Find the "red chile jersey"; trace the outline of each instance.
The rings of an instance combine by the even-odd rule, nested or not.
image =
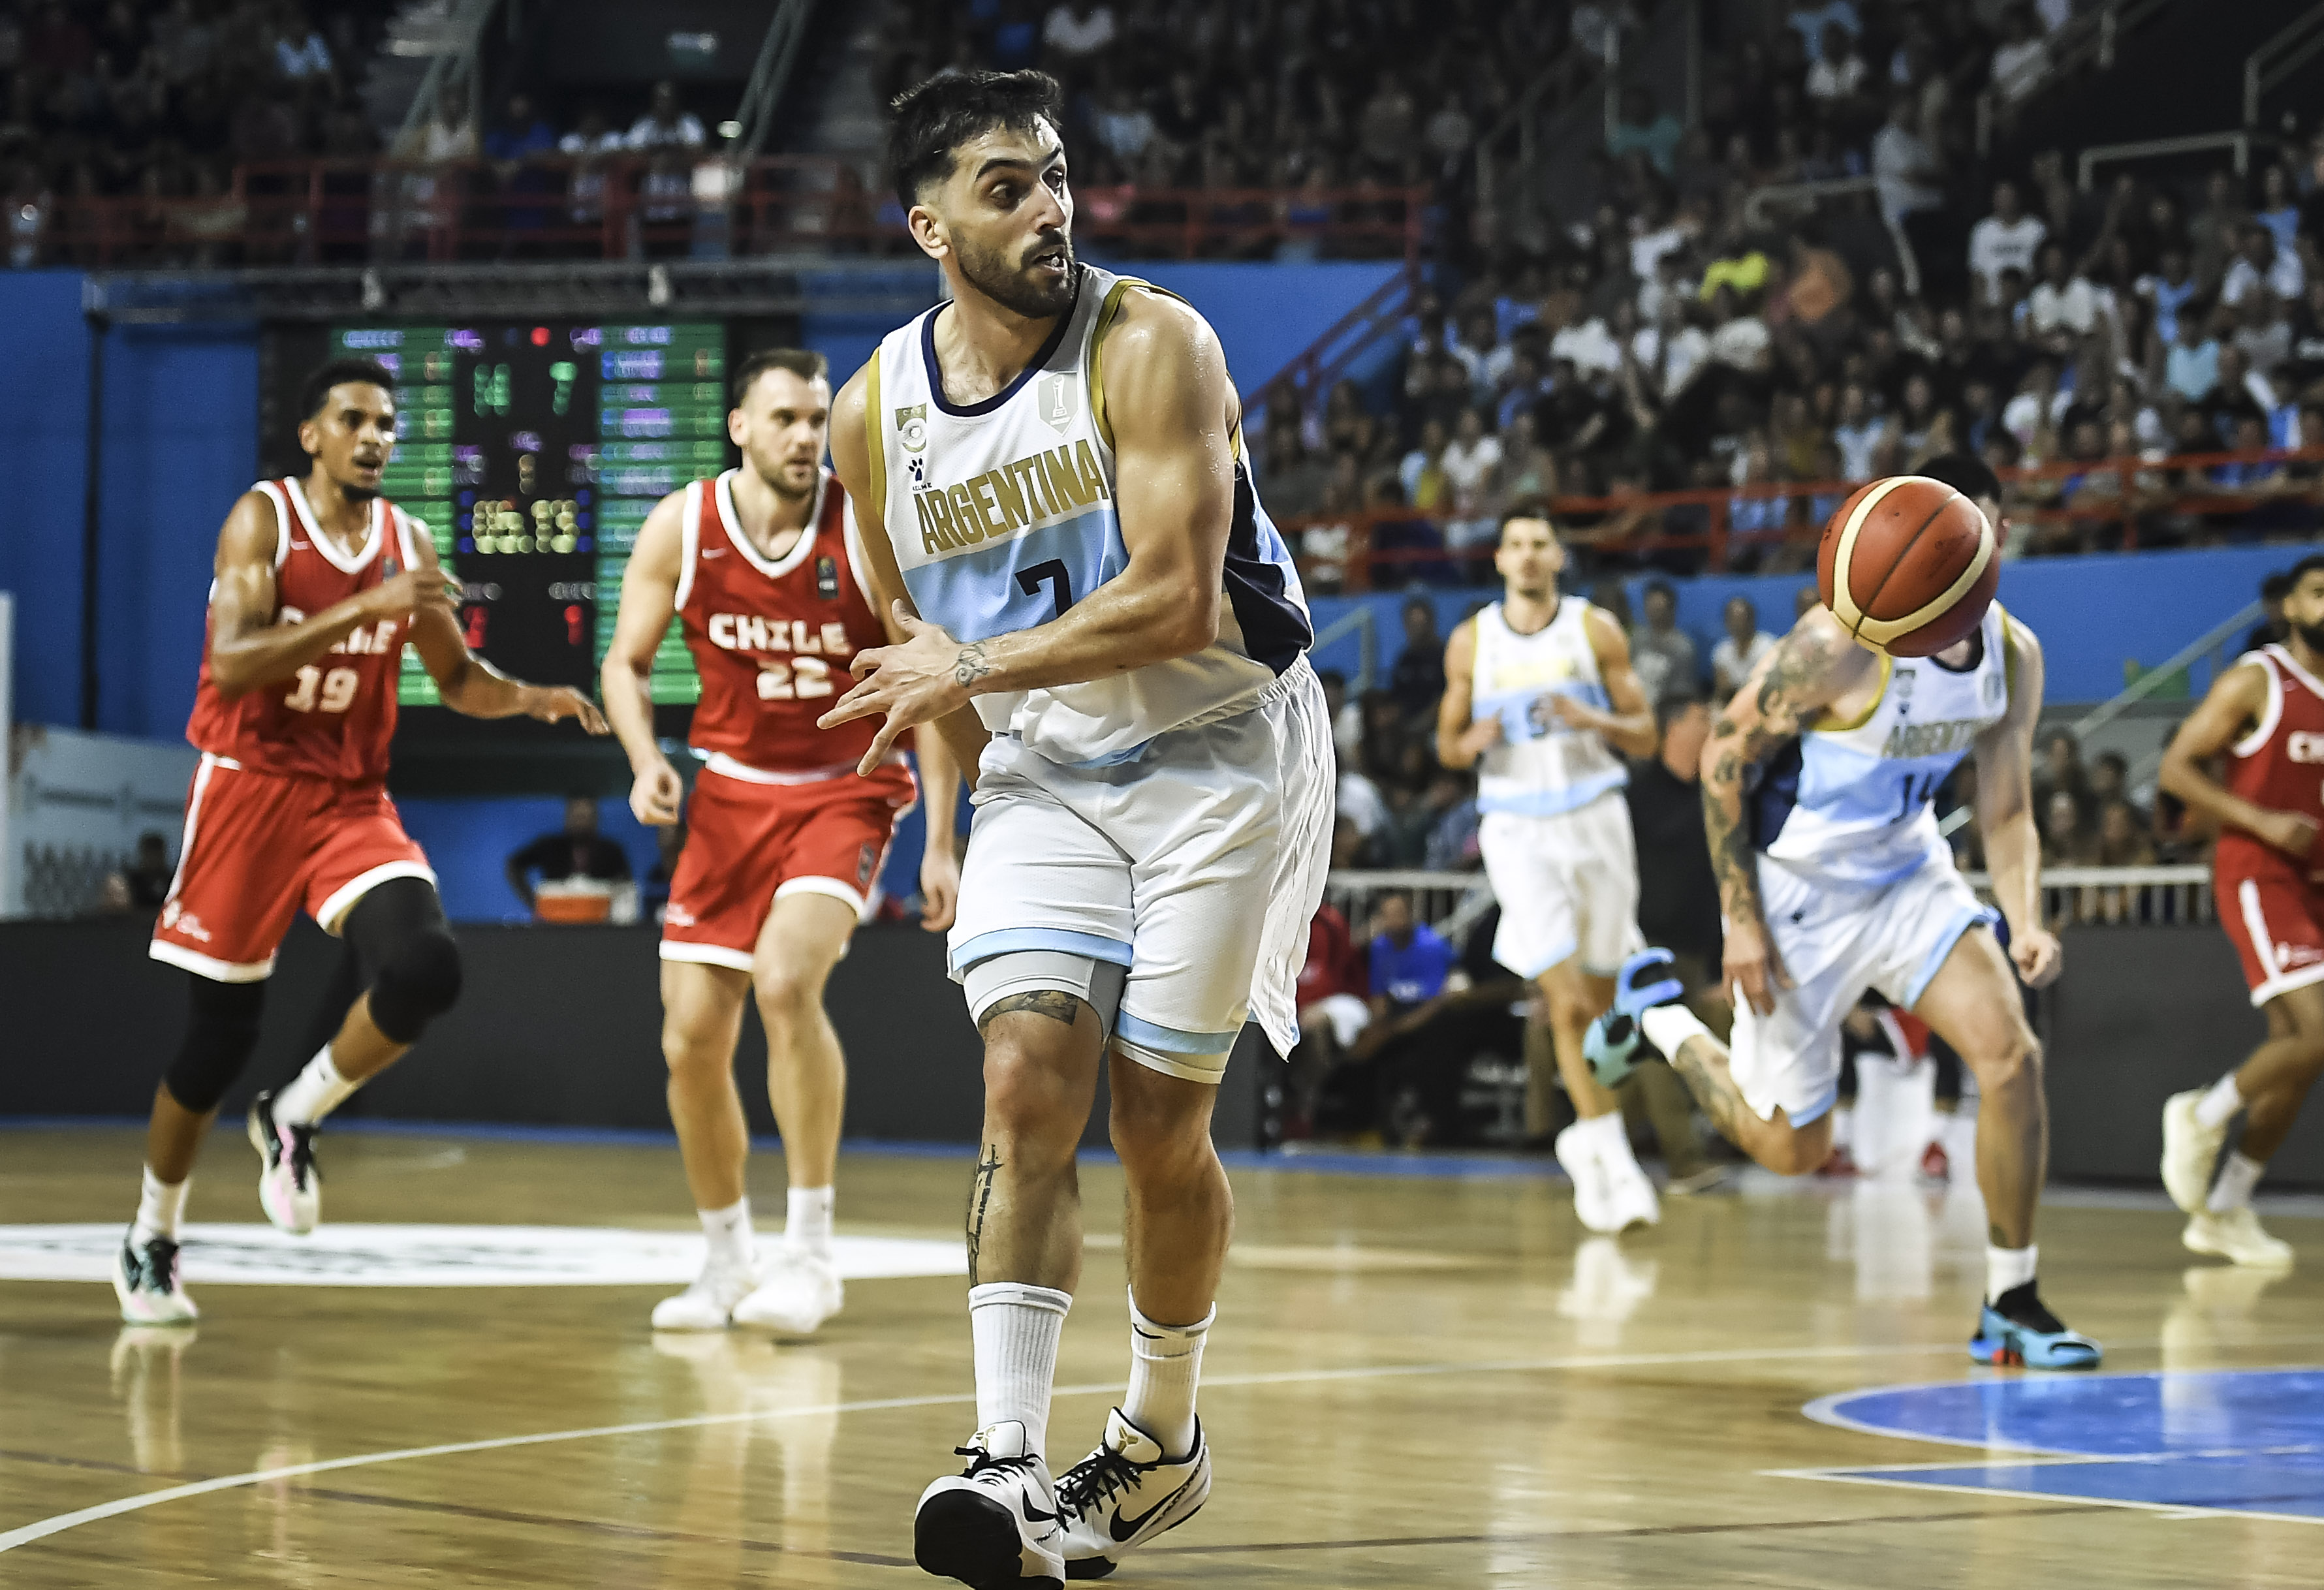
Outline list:
[[[877,734],[878,718],[859,720],[826,731],[816,721],[853,684],[848,666],[858,650],[887,642],[862,572],[863,556],[842,485],[825,470],[806,530],[779,560],[768,561],[738,528],[730,471],[710,481],[696,481],[686,489],[677,610],[702,685],[689,738],[715,770],[761,782],[790,783],[851,773]]]
[[[397,675],[410,621],[401,616],[359,627],[292,676],[229,697],[217,689],[209,665],[209,625],[187,735],[193,746],[207,753],[252,770],[326,778],[351,785],[384,782],[397,717]],[[298,479],[263,482],[254,488],[271,500],[276,519],[274,624],[293,624],[373,587],[417,563],[416,549],[426,528],[383,499],[374,499],[367,538],[352,556],[321,533]]]
[[[2266,674],[2267,694],[2258,721],[2250,732],[2229,747],[2224,785],[2228,790],[2264,809],[2304,814],[2324,828],[2324,684],[2303,669],[2282,645],[2269,645],[2248,657]],[[2237,867],[2257,855],[2282,861],[2282,853],[2243,831],[2229,826],[2220,835],[2216,858],[2223,869]],[[2306,869],[2310,883],[2324,885],[2324,857],[2312,850]]]

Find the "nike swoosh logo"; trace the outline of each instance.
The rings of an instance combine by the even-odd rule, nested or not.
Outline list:
[[[1020,1508],[1025,1521],[1033,1523],[1056,1522],[1058,1516],[1056,1512],[1044,1512],[1035,1510],[1031,1505],[1029,1497],[1020,1497]]]
[[[1118,1512],[1109,1523],[1109,1531],[1115,1543],[1126,1542],[1135,1536],[1147,1523],[1176,1501],[1185,1490],[1183,1486],[1144,1513],[1134,1518]]]

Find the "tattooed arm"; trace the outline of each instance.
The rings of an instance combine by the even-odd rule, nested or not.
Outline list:
[[[1720,892],[1725,927],[1724,976],[1762,1015],[1772,1013],[1775,990],[1790,984],[1766,932],[1757,879],[1755,853],[1744,812],[1745,786],[1750,769],[1813,721],[1820,712],[1872,677],[1879,666],[1875,655],[1857,644],[1826,609],[1812,610],[1753,670],[1717,718],[1702,751],[1702,790],[1710,853]]]

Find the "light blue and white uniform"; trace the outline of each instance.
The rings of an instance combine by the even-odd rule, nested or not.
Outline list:
[[[1512,630],[1499,602],[1475,616],[1471,718],[1499,718],[1503,736],[1479,760],[1480,850],[1502,913],[1493,951],[1499,963],[1529,979],[1579,954],[1583,970],[1609,977],[1642,942],[1635,924],[1639,889],[1634,834],[1622,789],[1628,781],[1624,763],[1599,733],[1566,725],[1550,710],[1550,698],[1562,694],[1600,711],[1611,710],[1586,622],[1591,605],[1575,597],[1562,597],[1548,625],[1530,635]]]
[[[1247,1015],[1286,1053],[1298,1038],[1293,990],[1328,864],[1335,778],[1325,703],[1306,655],[1314,632],[1292,554],[1259,502],[1239,436],[1218,639],[1200,652],[1086,683],[979,696],[973,705],[994,736],[982,755],[957,920],[949,938],[953,970],[988,1007],[973,969],[998,955],[1027,951],[1066,952],[1126,969],[1114,1038],[1136,1060],[1168,1073],[1215,1082]],[[963,407],[945,400],[935,346],[936,308],[884,338],[866,383],[874,487],[904,582],[919,613],[964,641],[987,639],[1048,622],[1128,566],[1116,510],[1116,464],[1100,373],[1104,338],[1128,292],[1157,290],[1084,264],[1073,306],[1023,374],[992,399]]]
[[[1915,1005],[1964,932],[2000,919],[1962,881],[1932,808],[1932,796],[1983,733],[2007,715],[2013,685],[2006,613],[1996,602],[1978,626],[1974,659],[1957,669],[1927,658],[1884,658],[1882,685],[1872,705],[1851,721],[1824,718],[1764,766],[1747,804],[1765,917],[1774,948],[1795,986],[1777,992],[1774,1015],[1761,1018],[1738,997],[1730,1048],[1732,1072],[1746,1099],[1764,1119],[1782,1107],[1794,1126],[1816,1119],[1837,1101],[1842,1021],[1868,988],[1907,1010]]]

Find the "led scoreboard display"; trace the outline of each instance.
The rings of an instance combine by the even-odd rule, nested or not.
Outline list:
[[[401,437],[383,487],[392,500],[428,524],[438,554],[461,584],[460,617],[470,648],[504,672],[538,682],[576,685],[594,694],[599,661],[613,632],[623,571],[644,519],[660,496],[726,466],[725,328],[722,324],[603,324],[491,322],[461,326],[337,326],[328,332],[328,354],[376,358],[396,374]],[[656,703],[690,704],[699,697],[698,683],[674,621],[657,655],[650,686]],[[399,696],[405,706],[439,705],[433,682],[407,650]]]

